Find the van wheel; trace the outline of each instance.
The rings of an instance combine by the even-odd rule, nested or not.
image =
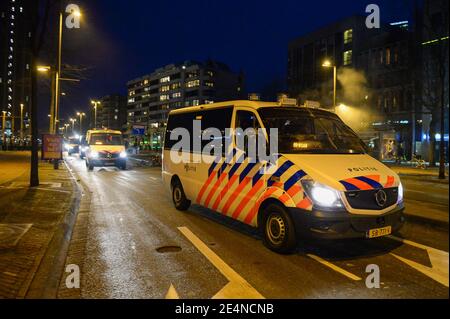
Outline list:
[[[86,163],[86,165],[88,169],[88,171],[93,171],[94,170],[94,166],[90,164]]]
[[[186,197],[182,186],[180,181],[176,180],[173,184],[172,189],[172,197],[174,205],[177,210],[184,211],[188,209],[191,203]]]
[[[263,217],[261,228],[263,235],[263,242],[271,250],[281,254],[287,254],[292,252],[297,246],[295,227],[291,217],[284,207],[276,204],[271,204],[266,207],[262,213]]]

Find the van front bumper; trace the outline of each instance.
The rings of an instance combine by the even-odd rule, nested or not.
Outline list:
[[[405,221],[403,204],[399,204],[394,209],[387,213],[382,215],[358,215],[352,214],[346,211],[323,211],[319,210],[307,211],[295,208],[290,209],[296,228],[298,236],[302,236],[315,238],[326,239],[361,238],[367,238],[368,230],[375,229],[391,226],[393,234],[402,227]]]

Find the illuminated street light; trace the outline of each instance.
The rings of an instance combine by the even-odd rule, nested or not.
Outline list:
[[[37,71],[42,73],[46,73],[50,71],[51,71],[51,67],[49,66],[37,66]]]
[[[101,103],[100,101],[91,100],[91,103],[94,107],[94,128],[98,127],[97,126],[97,107],[102,104]]]
[[[83,111],[83,113],[81,112],[77,112],[77,116],[79,116],[80,120],[80,132],[81,136],[83,132],[82,129],[82,121],[83,117],[87,116],[86,115]]]
[[[74,134],[74,128],[75,122],[78,120],[71,118],[69,120],[72,124],[72,134]]]
[[[336,111],[336,104],[337,86],[337,69],[336,65],[332,65],[334,64],[329,60],[325,60],[322,65],[322,67],[327,68],[333,68],[333,106]]]

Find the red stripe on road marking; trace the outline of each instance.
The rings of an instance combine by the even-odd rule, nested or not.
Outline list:
[[[222,173],[219,178],[215,183],[209,193],[205,201],[205,202],[204,206],[207,207],[209,206],[209,203],[216,192],[219,186],[222,182],[223,180],[227,175],[227,173]]]
[[[392,187],[394,183],[395,180],[393,176],[388,176],[388,180],[384,187],[387,188]]]
[[[202,187],[197,197],[196,201],[199,205],[201,200],[201,199],[204,193],[209,185],[212,181],[215,176],[216,176],[217,172],[218,171],[213,171],[211,175],[210,175],[205,183]]]
[[[253,178],[247,177],[246,176],[232,194],[226,203],[222,211],[222,214],[227,215],[230,207],[233,203],[237,197],[238,195],[252,179]]]
[[[232,186],[237,179],[238,179],[239,175],[233,175],[229,181],[227,183],[222,190],[220,194],[216,199],[213,205],[212,210],[217,210],[217,208],[219,205],[221,201],[225,196],[228,191]]]
[[[237,219],[241,213],[242,211],[257,191],[261,189],[264,183],[262,180],[259,180],[255,185],[250,191],[244,198],[234,212],[232,216],[232,218]]]
[[[250,224],[251,224],[252,221],[257,213],[262,202],[271,196],[277,189],[278,188],[269,188],[263,196],[258,201],[250,212],[246,217],[244,220],[245,223]]]

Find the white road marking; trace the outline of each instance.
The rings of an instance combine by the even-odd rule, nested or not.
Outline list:
[[[225,278],[226,277],[230,282],[212,297],[214,299],[264,299],[264,297],[243,278],[228,265],[205,244],[194,234],[186,227],[178,227],[181,233],[205,256],[222,274]]]
[[[363,279],[359,277],[335,265],[315,255],[309,254],[307,254],[307,256],[326,266],[339,273],[355,281],[360,281]]]
[[[392,239],[414,247],[422,249],[427,251],[432,267],[428,267],[411,260],[399,256],[395,254],[391,253],[391,255],[413,268],[436,281],[449,288],[449,253],[444,251],[443,251],[404,239],[394,236],[388,236]]]
[[[165,297],[165,299],[180,299],[180,298],[174,286],[172,285],[174,284],[171,284],[167,293]]]

